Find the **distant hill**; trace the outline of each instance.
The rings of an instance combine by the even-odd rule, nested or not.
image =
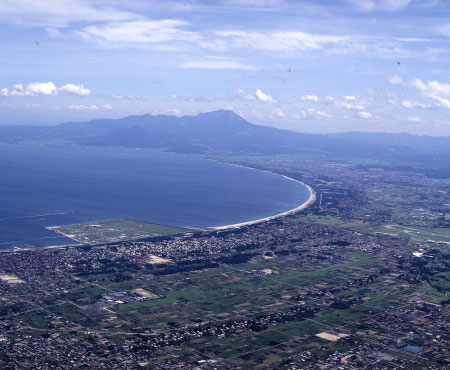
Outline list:
[[[76,122],[64,123],[57,126],[0,126],[0,141],[15,142],[65,142],[93,146],[109,146],[135,148],[148,148],[193,154],[208,153],[255,154],[319,153],[375,159],[396,160],[428,164],[440,169],[450,168],[450,137],[415,136],[410,134],[366,133],[359,132],[332,134],[305,134],[252,124],[230,110],[219,110],[194,116],[144,115],[130,116],[119,119],[101,119],[84,122]]]
[[[165,148],[179,152],[237,152],[270,153],[297,152],[302,150],[299,140],[303,135],[284,130],[252,124],[230,110],[221,110],[208,113],[202,113],[195,116],[187,116],[179,117],[163,115],[154,116],[150,115],[130,116],[115,120],[96,120],[80,123],[66,123],[58,126],[58,136],[73,140],[80,144],[99,146],[144,147]]]

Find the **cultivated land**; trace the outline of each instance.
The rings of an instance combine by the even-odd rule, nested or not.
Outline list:
[[[102,245],[5,253],[0,256],[0,274],[24,281],[16,285],[0,279],[0,367],[7,369],[37,368],[48,369],[234,369],[361,369],[448,369],[450,365],[450,224],[449,181],[427,178],[423,174],[382,169],[384,163],[315,154],[298,156],[243,157],[225,156],[213,158],[233,163],[274,171],[310,184],[318,197],[313,205],[295,214],[238,229],[203,231],[157,239],[118,241]]]

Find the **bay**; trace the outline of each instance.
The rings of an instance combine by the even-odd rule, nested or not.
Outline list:
[[[45,246],[75,243],[50,231],[44,227],[74,223],[118,219],[127,219],[183,227],[212,227],[239,223],[270,216],[289,210],[305,202],[309,197],[309,190],[303,185],[276,174],[221,163],[192,157],[168,153],[106,148],[55,147],[7,144],[0,144],[0,250],[16,247]]]

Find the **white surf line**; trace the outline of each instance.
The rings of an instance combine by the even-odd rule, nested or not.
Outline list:
[[[252,225],[267,221],[268,221],[295,213],[306,208],[312,204],[316,201],[316,193],[312,187],[298,180],[289,177],[284,175],[280,175],[292,181],[294,181],[306,186],[310,193],[310,197],[306,202],[302,204],[297,207],[282,213],[267,217],[255,220],[234,224],[216,227],[212,227],[207,229],[218,230],[223,230],[242,227],[243,226]],[[242,166],[236,165],[236,166],[253,169],[253,168]],[[266,172],[273,173],[268,171],[263,171]]]

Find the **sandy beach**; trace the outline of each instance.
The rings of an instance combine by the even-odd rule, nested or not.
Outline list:
[[[313,188],[306,184],[298,180],[288,177],[284,175],[280,175],[292,181],[294,181],[306,186],[310,193],[310,197],[306,202],[302,204],[297,207],[282,213],[267,217],[240,223],[208,228],[214,230],[223,230],[242,227],[243,226],[252,225],[263,222],[275,219],[281,217],[296,213],[297,212],[306,208],[312,204],[316,201],[316,194]]]

